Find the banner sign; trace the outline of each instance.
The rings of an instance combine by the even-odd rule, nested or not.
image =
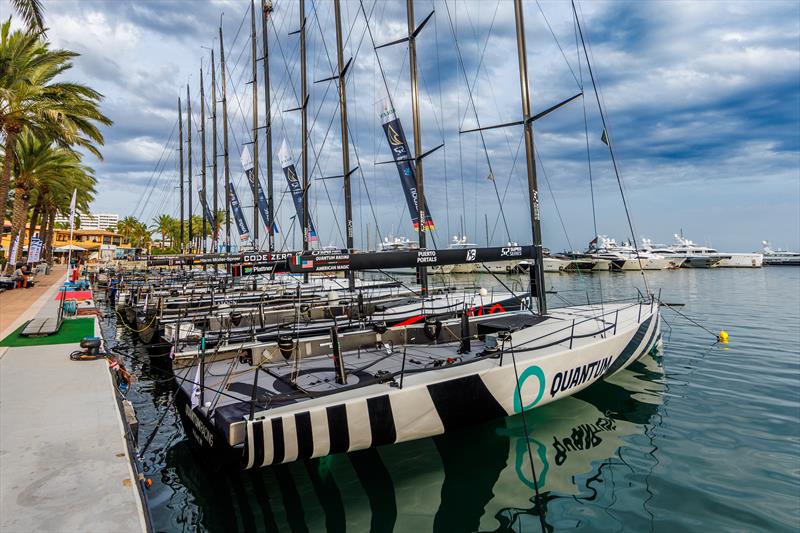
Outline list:
[[[302,186],[298,179],[297,174],[288,147],[286,140],[284,138],[279,151],[279,159],[290,189],[293,199],[299,223],[302,224],[303,218],[303,193]],[[317,235],[309,212],[308,219],[308,227],[303,229],[308,236],[308,242],[313,242],[318,240]]]
[[[249,240],[249,230],[234,185],[231,182],[230,186],[231,200],[230,200],[235,222],[240,236],[240,241],[245,241]]]
[[[412,268],[420,266],[427,266],[520,260],[533,258],[534,250],[533,246],[507,246],[505,247],[494,247],[436,250],[419,250],[361,253],[349,253],[345,250],[338,252],[324,250],[295,254],[289,262],[289,270],[293,273],[403,268]]]
[[[401,184],[405,195],[413,226],[415,231],[419,231],[420,215],[416,182],[415,170],[411,160],[412,158],[400,120],[396,116],[394,109],[386,107],[381,114],[383,128],[399,173]],[[436,228],[426,204],[424,213],[426,230],[432,230]]]
[[[41,252],[43,247],[43,241],[38,237],[33,237],[30,244],[28,252],[28,256],[27,263],[35,263],[39,261],[41,256]]]
[[[237,264],[242,263],[264,265],[268,265],[277,263],[283,264],[300,252],[292,251],[285,252],[257,252],[230,254],[218,253],[220,254],[203,254],[193,255],[189,254],[166,256],[162,255],[156,256],[150,256],[147,260],[147,266],[151,267],[160,266],[189,266],[216,265]],[[284,272],[288,270],[284,267],[277,270],[280,272]]]
[[[256,186],[254,176],[254,166],[249,149],[246,147],[242,150],[241,157],[241,162],[252,191],[255,196],[256,190]],[[267,200],[264,194],[264,190],[259,180],[258,189],[258,207],[261,218],[265,228],[269,230],[270,226],[269,222],[268,207]],[[278,233],[277,225],[273,221],[272,228],[272,233]]]

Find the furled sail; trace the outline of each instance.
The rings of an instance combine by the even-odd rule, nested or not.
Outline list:
[[[302,186],[298,179],[294,164],[285,139],[284,138],[279,151],[279,159],[290,189],[296,210],[298,222],[302,224],[304,208],[303,205],[303,193]],[[308,227],[303,230],[308,233],[308,242],[315,242],[318,238],[309,212],[308,217]]]
[[[249,148],[244,147],[241,154],[241,162],[252,191],[255,196],[256,190],[254,175],[254,166]],[[258,207],[261,218],[266,228],[270,228],[267,199],[264,194],[264,189],[259,182],[258,193]],[[277,225],[273,223],[273,233],[278,233]]]
[[[413,225],[415,231],[419,231],[419,216],[418,199],[415,170],[411,155],[401,123],[393,108],[386,107],[381,114],[382,124],[398,171]],[[429,230],[435,229],[434,222],[426,205],[425,207],[424,220],[425,228]]]
[[[230,193],[231,197],[230,200],[231,208],[240,238],[241,241],[249,241],[249,229],[243,213],[242,207],[239,201],[235,187],[232,182],[230,185]]]

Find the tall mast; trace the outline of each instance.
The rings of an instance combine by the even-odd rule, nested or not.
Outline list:
[[[218,175],[218,158],[217,149],[218,145],[217,130],[217,111],[216,85],[215,70],[214,51],[212,48],[211,53],[211,82],[212,86],[211,91],[212,115],[212,159],[213,197],[213,202],[212,243],[214,254],[218,251]]]
[[[222,104],[223,112],[223,155],[224,161],[225,195],[226,229],[226,240],[225,245],[226,253],[230,253],[231,243],[230,211],[231,203],[230,177],[229,160],[228,127],[227,105],[226,92],[226,77],[224,47],[223,35],[221,26],[219,27],[221,66]]]
[[[334,0],[338,66],[338,80],[340,107],[342,154],[346,229],[346,245],[349,251],[353,251],[354,244],[353,239],[353,227],[351,197],[350,170],[348,135],[347,125],[346,96],[342,32],[340,5],[340,0]],[[348,270],[348,284],[350,291],[354,290],[354,272]]]
[[[413,133],[414,141],[414,159],[416,175],[417,205],[419,213],[419,249],[426,249],[426,221],[425,200],[423,185],[423,167],[421,137],[421,129],[419,109],[419,97],[417,71],[415,33],[414,0],[407,0],[407,15],[410,75],[412,103]],[[427,268],[423,266],[418,268],[418,276],[422,294],[426,294],[428,289],[427,284]]]
[[[184,186],[183,163],[183,138],[182,115],[182,109],[180,97],[178,98],[179,128],[179,163],[180,195],[180,225],[179,229],[180,243],[180,250],[182,254],[185,251],[184,242]]]
[[[303,251],[307,252],[309,248],[309,213],[308,190],[309,186],[308,181],[308,165],[307,142],[308,133],[307,128],[307,104],[306,54],[305,9],[305,0],[300,0],[300,18],[301,22],[300,35],[301,82],[301,114],[302,142],[301,161],[303,172],[302,178],[303,196],[303,215],[302,219],[303,237]],[[304,274],[304,282],[308,282],[308,273]]]
[[[257,91],[258,87],[257,76],[257,56],[256,33],[256,25],[254,0],[251,0],[251,37],[252,81],[252,126],[253,148],[253,243],[256,250],[260,248],[259,235],[259,186],[258,165],[259,157],[258,134],[258,110]]]
[[[524,138],[526,151],[527,173],[534,253],[534,267],[530,271],[531,296],[536,295],[539,313],[543,315],[547,313],[544,284],[541,231],[540,225],[537,181],[535,161],[534,144],[529,85],[528,78],[525,33],[522,0],[515,0],[514,4],[521,96],[524,130]]]
[[[207,199],[206,188],[207,184],[206,173],[206,134],[205,111],[205,102],[204,89],[203,70],[201,65],[200,72],[200,112],[201,118],[200,123],[201,133],[201,179],[202,187],[201,204],[202,202],[201,210],[203,218],[202,231],[202,252],[207,253],[207,225],[209,221],[207,219]]]
[[[270,252],[274,251],[274,230],[272,156],[271,110],[270,86],[269,63],[268,28],[268,18],[273,9],[271,0],[262,0],[262,32],[263,54],[264,87],[265,99],[266,162],[267,181],[268,223],[268,248]]]
[[[187,129],[188,151],[188,165],[187,169],[188,185],[188,240],[190,254],[193,250],[194,243],[193,238],[192,209],[193,182],[192,169],[192,152],[191,139],[192,135],[191,122],[191,106],[189,90],[189,86],[188,83],[186,87],[187,99]]]

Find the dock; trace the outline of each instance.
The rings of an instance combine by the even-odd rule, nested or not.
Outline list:
[[[32,289],[19,289],[2,294],[0,345],[0,531],[107,531],[136,532],[149,531],[146,508],[133,465],[115,384],[106,360],[71,361],[68,354],[79,348],[80,337],[100,334],[96,315],[66,320],[57,336],[25,337],[17,335],[31,319],[53,317],[59,303],[55,300],[65,273],[63,268],[53,272]]]

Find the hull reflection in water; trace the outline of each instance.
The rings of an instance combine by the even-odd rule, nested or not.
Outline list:
[[[289,529],[315,531],[435,531],[538,530],[537,511],[533,503],[533,481],[521,414],[422,440],[298,462],[252,471],[214,474],[197,467],[186,439],[169,449],[166,463],[176,468],[182,483],[191,491],[202,516],[194,517],[195,523],[210,531]],[[631,437],[642,435],[661,403],[663,371],[658,360],[648,354],[610,380],[600,382],[573,397],[525,413],[542,501],[547,506],[564,497],[569,505],[580,505],[578,500],[595,498],[599,474]]]

